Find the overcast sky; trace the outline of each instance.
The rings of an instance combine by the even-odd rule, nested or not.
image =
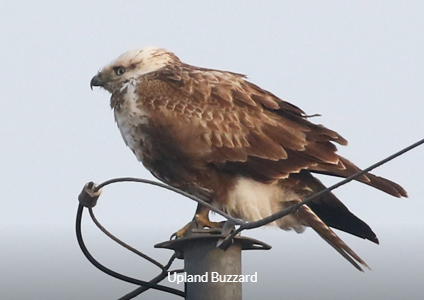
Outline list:
[[[182,61],[195,65],[247,74],[251,81],[301,108],[308,114],[320,113],[322,117],[313,119],[336,131],[349,140],[349,147],[339,147],[339,153],[363,168],[424,137],[424,5],[419,1],[218,1],[9,1],[2,4],[0,15],[1,116],[0,179],[0,299],[117,299],[135,287],[112,278],[95,269],[83,256],[77,245],[74,230],[77,196],[87,181],[101,182],[110,178],[126,176],[152,178],[124,144],[109,108],[109,93],[98,89],[90,91],[89,82],[99,69],[120,54],[135,47],[160,46],[174,52]],[[244,299],[272,298],[293,299],[422,299],[424,271],[424,200],[420,191],[423,184],[424,150],[421,146],[373,172],[399,183],[409,192],[409,199],[398,199],[362,184],[352,183],[337,190],[336,195],[358,216],[368,223],[378,235],[380,246],[340,232],[345,242],[374,269],[361,274],[311,230],[301,234],[273,229],[257,229],[244,234],[272,245],[272,250],[243,253],[243,274],[258,272],[258,282],[244,286]],[[171,251],[153,249],[154,244],[164,241],[192,218],[196,204],[182,197],[158,188],[136,184],[121,183],[105,189],[95,210],[100,221],[115,234],[133,246],[165,262]],[[158,270],[112,243],[85,219],[83,227],[88,246],[96,258],[114,270],[145,280],[156,275]],[[179,299],[173,296],[150,290],[138,299]],[[327,184],[335,183],[336,179],[320,177]]]

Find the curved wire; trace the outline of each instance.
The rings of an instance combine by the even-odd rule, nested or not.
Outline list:
[[[119,300],[128,300],[132,299],[137,296],[146,291],[150,288],[148,287],[142,286],[125,295],[118,299]],[[151,282],[157,283],[161,281],[167,277],[168,275],[176,273],[181,273],[185,271],[181,269],[177,269],[179,270],[175,270],[167,272],[163,272],[151,280]]]
[[[98,192],[102,188],[110,184],[121,182],[134,182],[143,183],[160,187],[174,192],[182,195],[193,200],[226,218],[231,221],[237,225],[247,223],[239,219],[235,218],[213,206],[209,203],[203,200],[184,191],[169,185],[165,184],[155,181],[146,179],[130,177],[123,177],[121,178],[116,178],[108,180],[100,184],[95,186],[94,192]]]
[[[263,226],[292,213],[296,212],[301,206],[309,203],[316,198],[337,188],[374,169],[423,144],[424,143],[424,139],[423,139],[397,152],[362,170],[339,182],[305,199],[301,202],[295,204],[269,216],[254,222],[245,222],[239,219],[235,218],[216,208],[210,204],[199,198],[177,188],[158,182],[150,180],[130,177],[122,178],[117,178],[106,181],[98,185],[94,189],[95,193],[103,187],[116,182],[138,182],[158,186],[180,194],[197,202],[207,207],[211,210],[224,217],[235,225],[239,225],[239,227],[217,245],[220,247],[225,248],[237,234],[246,229],[252,229]]]
[[[352,175],[337,183],[314,194],[300,202],[293,205],[260,220],[252,222],[242,224],[228,236],[217,245],[218,247],[225,248],[237,234],[243,230],[248,229],[253,229],[270,223],[289,214],[296,212],[301,206],[309,203],[316,198],[337,188],[348,183],[358,177],[386,163],[423,144],[424,143],[424,139],[423,139],[397,152],[362,170]]]
[[[90,216],[93,221],[100,230],[106,235],[114,241],[122,246],[128,250],[136,254],[150,262],[158,267],[164,271],[168,270],[162,264],[143,253],[134,248],[127,244],[122,241],[109,232],[107,229],[102,226],[95,216],[93,211],[92,208],[88,208]]]
[[[309,203],[314,199],[339,187],[372,170],[403,154],[424,143],[424,139],[419,141],[372,165],[333,185],[309,197],[298,203],[269,216],[254,222],[245,222],[229,215],[201,199],[177,188],[158,182],[144,179],[128,177],[124,178],[117,178],[106,181],[94,187],[95,192],[110,184],[120,182],[138,182],[158,186],[180,194],[205,206],[224,217],[230,222],[235,225],[240,226],[216,246],[223,248],[226,247],[237,234],[243,230],[256,228],[272,222],[289,214],[296,212],[301,206]],[[81,230],[81,221],[84,206],[80,203],[77,212],[76,227],[77,239],[83,253],[90,262],[99,269],[109,275],[124,281],[139,285],[141,286],[118,300],[125,300],[130,299],[151,288],[171,293],[180,296],[185,297],[185,293],[179,290],[156,284],[168,276],[167,271],[175,257],[175,255],[171,258],[167,265],[165,266],[137,250],[124,243],[111,234],[97,221],[91,208],[88,208],[94,223],[107,235],[115,241],[131,251],[144,258],[163,270],[160,274],[148,282],[131,278],[113,271],[105,267],[95,260],[88,251],[83,241]],[[184,270],[174,270],[169,273],[181,272]]]
[[[157,283],[151,281],[149,282],[136,279],[126,276],[109,269],[98,262],[90,253],[86,247],[82,236],[81,225],[82,217],[84,206],[81,204],[79,204],[77,212],[76,221],[76,230],[77,240],[80,247],[83,253],[90,262],[96,267],[100,270],[109,275],[118,279],[134,284],[142,286],[167,292],[178,296],[185,297],[185,293],[179,290],[157,284]]]

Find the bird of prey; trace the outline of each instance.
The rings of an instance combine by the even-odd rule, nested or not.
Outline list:
[[[91,87],[96,86],[102,87],[111,93],[110,104],[120,131],[126,144],[149,171],[161,181],[201,198],[224,212],[246,221],[254,221],[268,216],[324,189],[324,185],[312,174],[316,173],[342,177],[349,177],[361,169],[337,154],[335,143],[346,145],[347,141],[339,134],[321,125],[312,123],[309,116],[296,106],[280,99],[273,94],[246,80],[245,76],[237,73],[198,67],[184,63],[174,54],[164,49],[149,47],[126,52],[100,70],[91,80]],[[332,227],[378,244],[376,235],[367,224],[351,213],[333,193],[325,193],[307,205],[303,205],[297,212],[277,220],[273,224],[285,230],[292,229],[299,233],[309,226],[358,269],[362,270],[359,264],[368,265],[329,228]],[[386,179],[368,173],[355,179],[397,197],[407,196],[406,191],[399,185]],[[214,227],[219,225],[209,220],[209,209],[199,205],[193,221],[206,227]],[[183,236],[188,226],[177,232],[177,236]]]

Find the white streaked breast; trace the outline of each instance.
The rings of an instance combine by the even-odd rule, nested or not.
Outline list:
[[[115,118],[117,125],[126,144],[134,153],[139,161],[142,161],[143,153],[143,144],[146,136],[137,127],[142,124],[148,124],[149,120],[149,115],[147,111],[143,110],[141,104],[137,103],[136,84],[135,80],[131,80],[122,88],[127,88],[127,92],[123,95],[124,99],[123,103],[119,110],[114,111]]]

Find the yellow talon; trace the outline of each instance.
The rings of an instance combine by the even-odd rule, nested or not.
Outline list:
[[[221,228],[223,223],[219,222],[213,222],[209,220],[209,209],[205,207],[199,205],[195,215],[192,221],[188,223],[182,228],[176,232],[171,236],[171,240],[173,238],[177,238],[177,239],[182,237],[189,233],[193,228],[197,228],[202,229],[206,227],[211,228]]]

